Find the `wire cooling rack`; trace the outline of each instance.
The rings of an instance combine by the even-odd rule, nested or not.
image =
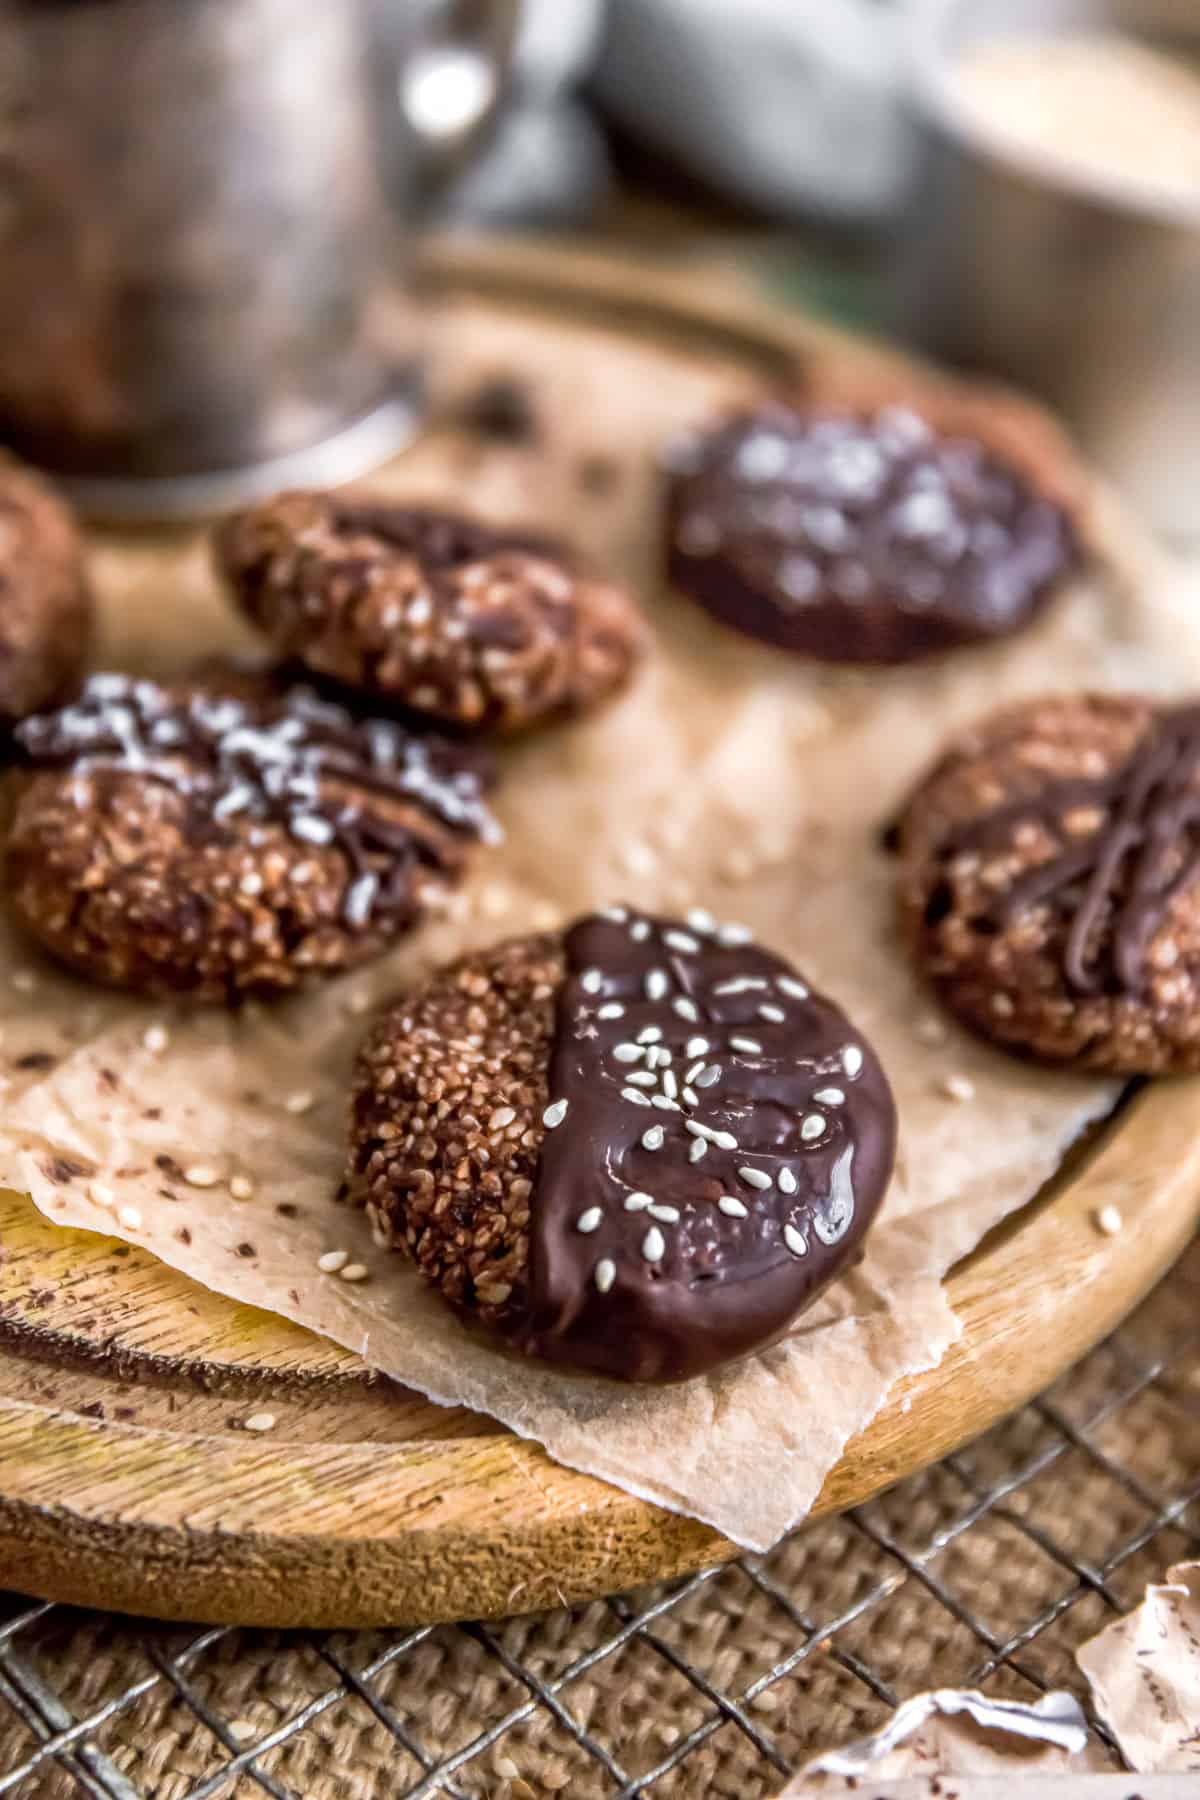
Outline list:
[[[315,1634],[167,1627],[7,1597],[0,1647],[0,1791],[24,1800],[200,1800],[268,1794],[276,1800],[414,1800],[421,1796],[678,1800],[702,1794],[745,1800],[770,1795],[815,1751],[875,1728],[905,1696],[935,1685],[967,1685],[1019,1699],[1062,1685],[1089,1699],[1072,1653],[1176,1561],[1200,1553],[1200,1243],[1125,1326],[1040,1399],[957,1455],[854,1513],[802,1530],[772,1551],[684,1581],[530,1619],[381,1632]],[[1116,1769],[1121,1758],[1102,1722],[1089,1712],[1093,1733]]]

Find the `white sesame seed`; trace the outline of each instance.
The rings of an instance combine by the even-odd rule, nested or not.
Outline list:
[[[735,977],[715,986],[712,991],[715,996],[726,996],[764,989],[769,985],[764,979],[751,977]]]
[[[275,1415],[268,1411],[262,1411],[250,1415],[244,1422],[244,1430],[258,1433],[269,1432],[275,1427],[276,1421]],[[244,1735],[253,1736],[253,1727]],[[235,1734],[240,1737],[244,1734],[239,1732]]]
[[[740,1036],[730,1038],[729,1043],[731,1048],[736,1052],[753,1055],[762,1054],[762,1044],[756,1040]]]
[[[644,990],[647,998],[652,1001],[658,1001],[666,997],[669,989],[669,977],[665,971],[657,967],[647,972],[644,981]]]
[[[712,933],[716,927],[716,922],[712,914],[702,908],[691,908],[686,915],[687,924],[694,930],[706,935]]]
[[[727,1216],[737,1218],[746,1218],[748,1214],[748,1209],[740,1199],[731,1195],[721,1195],[718,1200],[718,1209]]]
[[[797,1178],[791,1169],[785,1166],[778,1173],[777,1182],[780,1189],[784,1194],[793,1195],[797,1192],[798,1185]]]
[[[921,1043],[932,1046],[938,1046],[945,1042],[948,1034],[945,1024],[934,1015],[926,1015],[919,1019],[914,1026],[914,1034]]]
[[[839,1087],[823,1087],[815,1092],[813,1098],[820,1103],[831,1106],[837,1106],[845,1103],[845,1092]]]
[[[748,1185],[760,1191],[765,1191],[771,1188],[773,1184],[771,1176],[765,1172],[749,1166],[740,1166],[737,1171],[739,1177]]]
[[[775,1023],[784,1022],[786,1018],[785,1012],[777,1006],[762,1003],[757,1009],[759,1017],[769,1022]]]
[[[649,1216],[664,1223],[678,1223],[682,1214],[673,1205],[657,1203],[647,1209]]]
[[[701,1036],[694,1036],[688,1040],[685,1049],[685,1055],[690,1059],[704,1056],[710,1047],[707,1039]]]
[[[699,1104],[699,1097],[691,1086],[685,1085],[682,1089],[681,1097],[687,1105],[694,1107]]]
[[[349,1252],[344,1249],[336,1249],[323,1253],[317,1260],[317,1269],[324,1273],[336,1274],[343,1269],[349,1261]]]
[[[994,1013],[1001,1017],[1012,1017],[1015,1011],[1015,1003],[1007,993],[997,992],[991,997],[991,1007]]]
[[[361,990],[355,990],[346,996],[345,1003],[346,1009],[350,1014],[360,1016],[366,1013],[370,1008],[371,1003],[369,995]]]
[[[739,923],[728,923],[719,927],[716,934],[719,943],[726,947],[736,947],[748,944],[752,941],[753,935],[749,928]]]
[[[696,1023],[699,1019],[699,1011],[693,1002],[685,996],[677,996],[672,999],[672,1007],[676,1014],[689,1022]]]
[[[155,1024],[146,1028],[142,1035],[141,1043],[144,1049],[151,1054],[160,1054],[165,1051],[169,1043],[169,1035],[166,1029],[160,1024]]]
[[[605,1294],[612,1288],[616,1275],[616,1265],[610,1258],[603,1258],[596,1266],[593,1278],[595,1287],[600,1293]]]
[[[249,871],[240,878],[239,885],[239,890],[244,894],[251,897],[259,895],[263,890],[263,877],[255,871]]]
[[[657,855],[650,845],[639,839],[632,839],[622,846],[620,858],[623,867],[627,873],[633,876],[648,876],[653,872],[657,864]]]
[[[580,977],[580,987],[585,993],[596,994],[602,990],[604,978],[602,972],[599,968],[592,967],[584,970]]]
[[[580,1215],[576,1222],[576,1230],[584,1234],[590,1234],[597,1230],[602,1221],[603,1214],[601,1206],[593,1206]]]
[[[620,1002],[609,1002],[598,1009],[597,1018],[603,1020],[612,1020],[620,1018],[624,1015],[625,1009]]]
[[[187,1184],[193,1187],[202,1189],[215,1187],[219,1182],[221,1178],[219,1171],[208,1165],[197,1164],[184,1169],[184,1179]]]
[[[794,998],[803,999],[809,997],[809,990],[805,984],[793,978],[786,976],[776,977],[776,986],[782,992]]]
[[[649,1262],[656,1262],[661,1260],[665,1253],[666,1245],[664,1236],[658,1226],[651,1226],[646,1233],[641,1243],[641,1253],[644,1259]]]
[[[714,1142],[720,1137],[720,1132],[695,1120],[686,1120],[684,1129],[690,1134],[695,1137]]]
[[[939,1085],[939,1089],[946,1097],[959,1102],[966,1102],[972,1100],[976,1094],[973,1082],[963,1074],[953,1074],[944,1078]]]
[[[112,1190],[104,1184],[98,1181],[93,1181],[88,1185],[87,1194],[93,1204],[105,1209],[109,1209],[113,1206],[115,1197]]]
[[[634,1213],[644,1211],[654,1203],[652,1194],[642,1191],[637,1191],[629,1193],[624,1202],[624,1211]]]
[[[369,1277],[369,1269],[361,1263],[348,1263],[340,1271],[340,1278],[344,1281],[352,1283],[362,1282]]]
[[[730,1132],[722,1130],[715,1133],[713,1140],[717,1148],[728,1150],[736,1150],[739,1146],[736,1137]]]
[[[850,1044],[843,1049],[841,1056],[842,1066],[847,1076],[853,1079],[859,1074],[862,1068],[864,1059],[862,1050],[858,1045]]]
[[[646,1051],[640,1046],[631,1042],[624,1042],[615,1046],[612,1053],[616,1061],[627,1064],[643,1061]]]
[[[141,1213],[137,1208],[131,1205],[125,1205],[120,1207],[117,1215],[118,1221],[125,1229],[136,1230],[141,1228],[143,1222]]]
[[[626,922],[628,918],[628,910],[623,905],[616,904],[601,909],[599,916],[611,922],[620,924]]]
[[[650,1127],[643,1133],[641,1141],[644,1148],[650,1151],[658,1151],[662,1146],[665,1134],[663,1125],[656,1125]]]
[[[1103,1235],[1112,1236],[1119,1234],[1123,1227],[1123,1220],[1122,1215],[1118,1207],[1112,1204],[1107,1204],[1092,1215],[1097,1228]]]
[[[297,1090],[286,1097],[284,1104],[286,1110],[291,1114],[298,1115],[308,1112],[315,1103],[315,1097],[309,1090]]]
[[[654,1087],[658,1081],[656,1076],[651,1070],[636,1070],[626,1078],[631,1084],[641,1087]]]
[[[804,1117],[801,1123],[800,1134],[803,1141],[811,1142],[821,1136],[826,1128],[827,1122],[825,1116],[819,1112],[811,1112]]]
[[[685,1081],[690,1084],[695,1078],[699,1074],[703,1071],[705,1065],[701,1058],[691,1064],[684,1077]]]
[[[663,1091],[670,1099],[677,1098],[678,1088],[676,1077],[671,1069],[666,1068],[661,1071],[661,1083]]]
[[[785,1224],[783,1228],[783,1237],[786,1246],[791,1253],[798,1257],[806,1255],[808,1250],[807,1240],[792,1224]]]
[[[567,1099],[563,1098],[555,1101],[548,1105],[544,1111],[542,1117],[543,1126],[552,1130],[561,1124],[566,1115],[569,1103]]]
[[[653,1025],[645,1027],[639,1034],[636,1041],[640,1044],[656,1044],[662,1039],[662,1032],[659,1027]]]
[[[689,934],[678,930],[669,930],[663,933],[663,942],[671,948],[683,954],[695,954],[699,952],[700,945],[697,939]]]
[[[488,1130],[493,1131],[501,1130],[513,1123],[516,1117],[515,1109],[510,1106],[502,1106],[493,1110],[488,1122]]]
[[[658,1093],[651,1096],[651,1105],[663,1110],[681,1111],[677,1101],[662,1093]]]
[[[646,1096],[642,1094],[635,1088],[627,1086],[621,1089],[622,1097],[629,1101],[641,1105],[648,1105],[649,1102]]]
[[[667,1048],[654,1045],[647,1047],[646,1057],[647,1067],[653,1069],[660,1067],[667,1068],[673,1059],[671,1053]]]
[[[721,1077],[722,1069],[720,1064],[714,1063],[705,1066],[702,1072],[695,1079],[695,1085],[702,1088],[708,1088],[715,1084]]]
[[[649,922],[643,918],[632,922],[629,927],[629,935],[634,942],[643,942],[649,937],[651,928]]]
[[[254,1185],[251,1179],[245,1175],[237,1174],[230,1179],[229,1188],[232,1197],[237,1200],[246,1201],[254,1196]]]
[[[706,1155],[708,1150],[708,1142],[702,1138],[697,1138],[691,1143],[688,1154],[690,1163],[696,1163]]]

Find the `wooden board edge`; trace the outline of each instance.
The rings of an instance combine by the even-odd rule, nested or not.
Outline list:
[[[0,1402],[0,1575],[22,1589],[49,1598],[177,1618],[278,1626],[358,1626],[424,1622],[536,1610],[711,1566],[738,1553],[715,1533],[583,1475],[560,1471],[538,1446],[504,1436],[420,1448],[230,1442],[214,1452],[203,1438],[109,1426],[98,1461],[96,1431],[85,1419]],[[864,1502],[897,1479],[937,1460],[1024,1403],[1116,1326],[1182,1252],[1200,1217],[1200,1081],[1145,1088],[1079,1174],[950,1275],[947,1288],[964,1330],[937,1368],[903,1383],[829,1474],[813,1517]],[[495,1526],[455,1518],[467,1472],[469,1505],[486,1486]],[[187,1509],[204,1491],[223,1495],[220,1513],[200,1521]],[[1122,1213],[1123,1231],[1108,1237],[1094,1223],[1098,1210],[1112,1204]],[[43,1488],[49,1468],[58,1499],[47,1505]],[[128,1516],[131,1479],[139,1496],[135,1517]],[[69,1493],[72,1470],[80,1475],[81,1499]]]

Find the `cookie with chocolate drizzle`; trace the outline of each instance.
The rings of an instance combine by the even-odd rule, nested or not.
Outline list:
[[[899,827],[900,905],[913,955],[951,1012],[1010,1051],[1046,1062],[1127,1075],[1200,1071],[1200,704],[1164,705],[1139,696],[1096,696],[1043,698],[987,718],[953,746],[914,792]]]
[[[514,732],[554,716],[584,712],[623,687],[646,640],[638,608],[623,590],[582,571],[564,546],[534,534],[494,528],[455,513],[363,495],[294,492],[255,505],[227,520],[216,540],[217,564],[242,608],[281,656],[379,701],[405,707],[462,730]]]
[[[786,962],[700,911],[677,923],[616,906],[558,933],[518,939],[460,960],[380,1017],[360,1054],[352,1104],[352,1174],[379,1236],[408,1255],[448,1301],[529,1355],[628,1381],[677,1380],[705,1373],[772,1342],[855,1257],[891,1176],[896,1124],[891,1090],[871,1048],[832,1002],[814,992]]]
[[[302,688],[277,691],[245,681],[233,692],[194,681],[168,686],[119,674],[91,676],[76,704],[26,720],[16,733],[20,762],[3,854],[11,911],[53,956],[93,979],[150,994],[179,993],[212,1000],[296,986],[313,976],[340,972],[377,954],[416,921],[429,897],[459,876],[473,841],[496,834],[484,800],[479,758],[436,739],[417,737],[390,720],[357,720]]]
[[[668,448],[667,555],[670,578],[679,591],[742,633],[811,658],[850,664],[897,664],[1009,636],[1032,622],[1078,563],[1074,526],[1033,455],[1016,461],[1017,434],[1002,446],[979,435],[999,407],[942,422],[899,403],[855,410],[808,407],[780,399],[730,417],[708,433],[679,441]]]

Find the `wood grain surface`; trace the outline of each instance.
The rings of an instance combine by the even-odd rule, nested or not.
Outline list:
[[[275,1317],[212,1295],[128,1245],[50,1227],[22,1196],[0,1193],[0,1581],[31,1594],[169,1618],[302,1626],[367,1625],[507,1614],[578,1599],[697,1568],[735,1554],[714,1532],[563,1467],[485,1418],[437,1407],[374,1376],[354,1357]],[[817,1511],[844,1509],[946,1453],[1037,1392],[1118,1322],[1180,1253],[1200,1219],[1200,1082],[1144,1088],[1073,1156],[1054,1183],[952,1273],[948,1288],[964,1332],[938,1368],[906,1383],[829,1474]],[[741,296],[733,284],[657,275],[616,262],[545,251],[441,248],[428,255],[422,274],[427,294],[472,291],[500,307],[567,309],[607,337],[649,333],[777,375],[811,353],[887,361],[887,352],[846,345],[835,334]],[[1118,1206],[1124,1228],[1110,1237],[1095,1222],[1102,1207]],[[245,1420],[264,1410],[275,1418],[269,1433],[248,1432]]]

